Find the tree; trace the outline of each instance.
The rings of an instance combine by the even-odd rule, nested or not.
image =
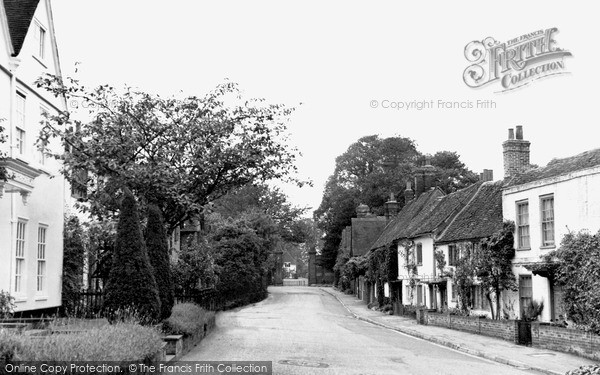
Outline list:
[[[76,216],[65,217],[63,236],[64,240],[63,246],[64,248],[63,262],[62,283],[62,308],[68,313],[76,313],[75,309],[79,299],[79,294],[82,289],[83,283],[83,274],[85,251],[84,232]]]
[[[281,105],[267,104],[261,99],[245,100],[234,83],[223,83],[205,97],[165,98],[128,89],[121,95],[108,84],[89,91],[73,78],[64,83],[59,77],[48,75],[38,80],[37,85],[68,99],[84,100],[90,110],[91,120],[84,124],[65,113],[49,117],[45,122],[40,139],[42,145],[54,137],[59,137],[70,152],[54,155],[64,160],[63,172],[71,184],[88,188],[86,199],[90,212],[100,218],[114,215],[117,211],[122,187],[127,187],[139,198],[141,204],[157,204],[170,230],[201,213],[206,204],[241,186],[273,179],[283,179],[303,184],[294,177],[296,150],[287,144],[286,123],[294,109]]]
[[[600,335],[600,231],[594,234],[584,231],[578,233],[569,233],[564,236],[559,249],[549,254],[546,258],[547,268],[551,270],[550,277],[563,287],[563,301],[568,318],[575,323],[583,326]]]
[[[415,170],[428,160],[434,168],[434,183],[447,193],[469,185],[477,180],[477,176],[466,168],[455,152],[444,151],[435,153],[433,157],[423,155],[419,152],[411,139],[398,136],[385,138],[374,135],[363,137],[351,145],[345,153],[337,157],[334,173],[328,179],[320,206],[314,213],[314,217],[325,234],[322,258],[324,267],[331,269],[335,263],[343,229],[351,223],[351,218],[355,216],[356,207],[362,203],[369,206],[373,214],[383,214],[384,203],[388,200],[390,193],[394,193],[401,205],[405,204],[403,193],[407,181],[412,181]]]
[[[503,228],[488,238],[481,241],[481,245],[479,250],[475,255],[475,273],[479,280],[489,302],[492,318],[500,319],[501,305],[501,293],[505,290],[510,290],[514,291],[518,290],[516,278],[512,271],[512,260],[515,254],[513,233],[515,228],[513,222],[507,221],[503,223]],[[495,314],[492,306],[491,295],[495,295]]]
[[[167,236],[161,213],[158,207],[151,204],[148,208],[148,219],[145,234],[146,245],[150,262],[154,271],[154,274],[158,288],[159,296],[161,304],[161,312],[160,316],[161,320],[169,317],[174,303],[173,287],[172,282],[170,268],[170,256],[167,241]]]
[[[113,320],[119,312],[133,311],[140,318],[142,323],[150,323],[159,318],[161,312],[159,294],[153,270],[149,260],[140,225],[140,219],[135,198],[126,188],[122,202],[117,230],[117,236],[113,258],[113,262],[107,282],[104,308]]]

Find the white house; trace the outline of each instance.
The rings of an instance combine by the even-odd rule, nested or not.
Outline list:
[[[519,281],[519,292],[506,295],[505,300],[507,304],[516,306],[515,313],[521,316],[523,307],[533,300],[544,303],[541,319],[545,321],[557,319],[559,315],[564,313],[561,306],[561,291],[544,272],[532,272],[527,268],[532,264],[540,262],[540,257],[559,246],[564,235],[569,232],[587,229],[594,233],[600,229],[600,149],[592,150],[570,157],[552,160],[547,166],[526,170],[529,163],[529,142],[523,139],[523,128],[517,125],[516,136],[511,128],[509,132],[509,139],[503,143],[504,151],[504,165],[506,182],[503,192],[503,217],[516,222],[515,243],[516,255],[513,262],[513,270]]]
[[[8,141],[0,144],[0,150],[8,157],[0,162],[8,169],[9,177],[7,181],[0,181],[0,290],[9,291],[16,299],[16,311],[38,310],[54,308],[61,305],[61,280],[63,256],[63,228],[65,205],[71,191],[59,173],[60,164],[35,145],[44,113],[55,113],[66,110],[66,101],[37,88],[33,82],[44,73],[60,75],[60,70],[50,0],[2,0],[0,4],[0,116]],[[60,147],[51,143],[50,148]]]

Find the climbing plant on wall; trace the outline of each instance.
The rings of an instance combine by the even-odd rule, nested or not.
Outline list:
[[[411,302],[411,305],[414,298],[414,294],[418,276],[416,263],[414,251],[414,242],[409,240],[402,240],[399,244],[399,255],[404,261],[404,268],[408,276],[409,293],[408,298]]]

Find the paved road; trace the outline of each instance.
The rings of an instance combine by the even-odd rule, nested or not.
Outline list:
[[[474,357],[355,319],[333,296],[317,288],[309,287],[270,287],[268,299],[254,305],[219,314],[217,318],[217,328],[197,347],[181,359],[187,361],[222,360],[235,361],[253,361],[262,360],[273,361],[273,374],[478,374],[532,374],[512,367]]]

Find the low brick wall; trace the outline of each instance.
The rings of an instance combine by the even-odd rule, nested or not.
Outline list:
[[[433,312],[426,312],[424,324],[438,326],[473,333],[502,339],[516,343],[518,340],[518,333],[517,322],[513,320],[495,320],[478,317],[469,317],[454,315],[444,314]]]
[[[584,357],[596,360],[600,360],[600,336],[596,335],[592,333],[574,329],[570,329],[537,322],[532,323],[532,346],[543,349],[553,350],[575,354]]]

